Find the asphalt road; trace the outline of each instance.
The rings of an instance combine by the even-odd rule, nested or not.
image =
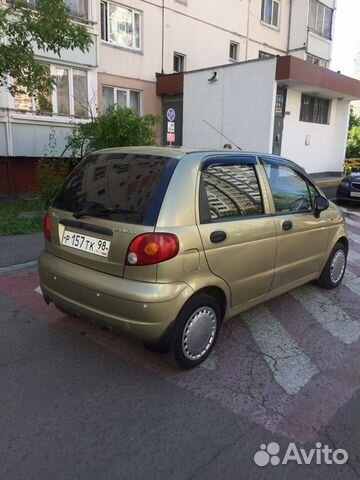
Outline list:
[[[323,291],[311,284],[295,290],[228,322],[223,328],[215,351],[203,366],[188,372],[175,370],[168,358],[143,349],[138,342],[98,328],[89,323],[65,316],[51,306],[47,307],[37,291],[38,279],[35,269],[0,276],[0,480],[151,479],[279,479],[356,479],[360,477],[360,315],[358,306],[360,293],[360,209],[346,212],[351,240],[351,252],[344,284],[335,291]],[[323,456],[316,464],[316,454],[326,445],[333,450],[344,449],[349,457],[347,463],[326,465]],[[314,448],[313,459],[309,465],[292,460],[281,465],[290,443],[309,456]],[[255,464],[254,455],[259,463],[271,459],[261,448],[267,446],[274,462],[262,467]]]

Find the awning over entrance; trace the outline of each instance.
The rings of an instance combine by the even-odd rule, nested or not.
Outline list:
[[[330,70],[313,64],[293,56],[277,57],[276,78],[278,84],[300,90],[305,93],[324,96],[330,98],[341,98],[345,100],[351,100],[360,99],[360,81]]]

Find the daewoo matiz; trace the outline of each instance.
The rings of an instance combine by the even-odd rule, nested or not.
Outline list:
[[[343,216],[337,207],[326,199],[308,175],[293,162],[270,155],[229,151],[192,151],[145,147],[133,147],[102,150],[91,154],[80,163],[64,184],[44,219],[45,247],[39,259],[39,271],[44,299],[69,314],[88,318],[139,338],[152,348],[171,352],[180,368],[191,368],[203,361],[211,352],[223,321],[245,310],[307,282],[316,280],[320,287],[333,288],[338,286],[344,274],[348,250],[348,241]]]

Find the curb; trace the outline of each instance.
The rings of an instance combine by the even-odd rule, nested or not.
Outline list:
[[[13,272],[24,270],[30,268],[37,266],[38,263],[36,259],[35,261],[32,261],[24,263],[14,265],[3,267],[0,268],[0,275]]]

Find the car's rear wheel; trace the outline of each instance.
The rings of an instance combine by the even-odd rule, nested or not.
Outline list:
[[[341,282],[345,272],[347,259],[347,251],[345,246],[341,243],[337,243],[332,251],[326,264],[317,282],[318,285],[323,288],[330,289],[336,288]]]
[[[218,302],[211,296],[205,293],[196,295],[190,299],[180,312],[175,322],[171,344],[171,348],[174,359],[179,367],[185,369],[189,369],[198,365],[208,357],[214,346],[221,324],[221,312]]]

